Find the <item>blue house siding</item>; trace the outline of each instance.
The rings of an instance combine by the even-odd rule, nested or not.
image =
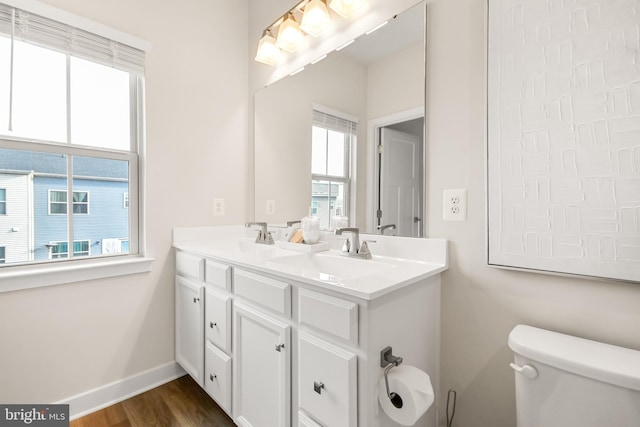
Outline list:
[[[74,179],[73,185],[74,191],[85,191],[89,193],[89,201],[88,214],[74,214],[74,241],[89,241],[90,255],[98,255],[102,253],[102,239],[114,238],[123,239],[128,239],[129,230],[128,217],[128,209],[123,207],[123,194],[128,192],[128,183],[124,182],[97,180]],[[49,250],[47,246],[50,242],[67,241],[68,227],[66,215],[49,215],[49,190],[67,190],[66,179],[36,176],[34,180],[34,236],[35,260],[49,259]]]
[[[65,191],[67,188],[67,182],[66,178],[41,177],[35,175],[34,180],[34,260],[41,260],[49,258],[49,249],[46,245],[52,241],[68,241],[68,224],[66,215],[49,215],[48,210],[49,190],[58,190]]]
[[[118,239],[129,240],[129,209],[124,206],[124,194],[128,192],[129,165],[126,161],[102,159],[78,156],[73,156],[73,191],[85,191],[89,193],[88,206],[88,214],[73,214],[74,241],[89,241],[89,255],[99,255],[103,253],[102,243],[103,239]],[[33,260],[49,260],[51,242],[68,242],[68,216],[64,214],[49,214],[49,190],[67,191],[67,155],[23,151],[3,148],[0,151],[0,170],[26,173],[33,172],[33,218],[25,218],[33,223]],[[117,245],[124,252],[128,251],[128,242]],[[69,242],[69,251],[73,251],[73,243]],[[120,242],[109,242],[116,245]]]

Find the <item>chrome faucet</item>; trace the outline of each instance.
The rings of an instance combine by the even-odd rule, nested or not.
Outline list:
[[[378,229],[381,235],[384,235],[384,231],[387,229],[394,230],[396,229],[396,225],[394,224],[388,224],[386,225],[378,226]]]
[[[274,241],[270,232],[268,231],[266,222],[249,222],[245,224],[245,227],[259,226],[261,227],[258,234],[257,239],[256,237],[255,243],[264,244],[274,244]]]
[[[353,237],[353,245],[347,237],[343,246],[341,255],[345,256],[362,258],[363,259],[371,259],[372,257],[370,250],[369,252],[368,243],[371,242],[376,242],[368,240],[362,242],[362,245],[360,245],[359,236],[359,228],[340,228],[335,230],[335,235],[341,235],[345,232],[351,233]]]

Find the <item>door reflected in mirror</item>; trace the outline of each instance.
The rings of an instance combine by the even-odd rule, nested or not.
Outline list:
[[[323,228],[332,229],[333,218],[344,220],[367,233],[424,237],[424,178],[425,30],[426,3],[421,2],[390,19],[388,24],[373,33],[359,37],[350,46],[328,55],[324,60],[308,66],[304,71],[285,78],[255,93],[255,220],[277,225],[304,217],[310,208],[319,217]]]

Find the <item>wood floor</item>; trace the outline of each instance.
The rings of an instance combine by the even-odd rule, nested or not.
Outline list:
[[[134,427],[141,426],[220,427],[235,427],[234,423],[196,383],[187,375],[159,387],[78,419],[71,421],[70,427],[109,427],[113,426],[122,427],[130,426]]]

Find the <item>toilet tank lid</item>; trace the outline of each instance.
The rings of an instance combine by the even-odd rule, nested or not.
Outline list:
[[[510,333],[508,342],[509,346],[515,353],[530,359],[565,371],[622,387],[640,391],[640,351],[607,344],[524,325],[518,325]]]

